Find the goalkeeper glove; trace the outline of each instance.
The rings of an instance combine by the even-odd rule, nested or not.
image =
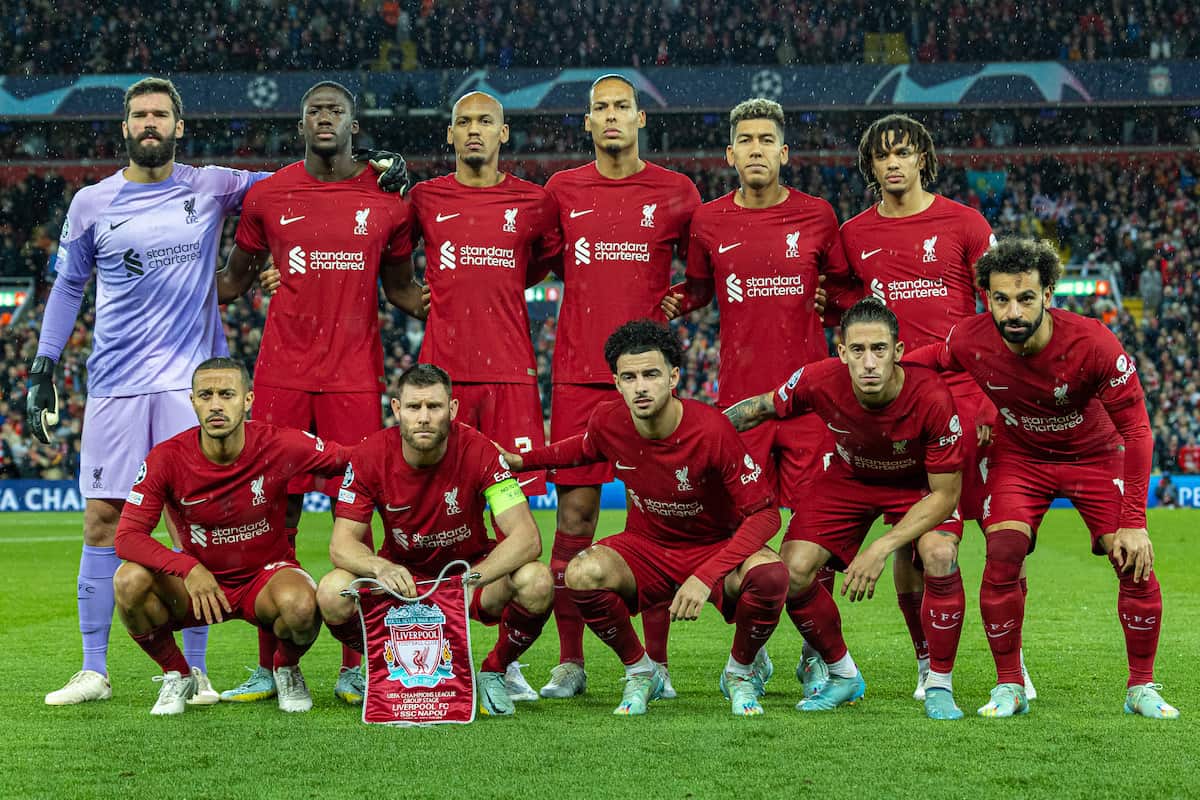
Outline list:
[[[399,193],[402,197],[409,188],[409,182],[406,162],[400,154],[389,151],[364,148],[358,148],[353,151],[353,156],[356,161],[367,161],[380,174],[377,181],[380,188],[389,193]]]
[[[34,359],[29,372],[26,412],[31,434],[40,441],[48,444],[50,440],[50,432],[59,423],[58,396],[54,380],[55,362],[47,357],[39,356]]]

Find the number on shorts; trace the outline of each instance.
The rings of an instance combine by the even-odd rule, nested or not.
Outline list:
[[[530,437],[521,436],[523,437],[518,437],[514,440],[517,453],[527,453],[533,450],[533,446]]]

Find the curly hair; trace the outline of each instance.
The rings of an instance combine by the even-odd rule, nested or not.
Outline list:
[[[859,145],[858,166],[869,190],[878,193],[882,189],[874,173],[873,163],[875,156],[884,154],[888,147],[905,138],[925,158],[919,174],[923,186],[929,186],[936,180],[938,173],[938,164],[933,140],[928,130],[918,121],[903,114],[892,114],[883,117],[871,124],[861,137]]]
[[[613,374],[617,374],[617,360],[623,355],[660,351],[670,367],[680,367],[682,363],[682,348],[676,335],[666,326],[648,319],[642,319],[629,322],[616,329],[607,339],[604,350],[605,358]]]
[[[975,264],[977,284],[985,292],[989,290],[991,274],[997,273],[1014,275],[1036,270],[1043,289],[1054,289],[1061,275],[1061,263],[1056,249],[1050,241],[1016,237],[1005,237],[997,241]]]
[[[736,105],[730,112],[730,143],[734,142],[738,124],[742,121],[760,119],[766,119],[774,122],[778,131],[780,142],[784,142],[785,115],[782,106],[777,102],[761,97],[756,97],[744,101]]]

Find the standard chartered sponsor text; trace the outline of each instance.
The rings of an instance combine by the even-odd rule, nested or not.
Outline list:
[[[326,270],[359,271],[365,270],[365,256],[363,251],[322,251],[314,250],[309,253],[309,268],[315,270]]]
[[[744,279],[744,293],[747,298],[762,297],[797,296],[805,294],[803,275],[777,275],[764,277],[749,277]]]
[[[650,251],[648,243],[621,241],[598,241],[593,244],[593,260],[650,262]]]
[[[270,523],[265,519],[261,519],[255,522],[231,527],[215,528],[211,531],[209,540],[211,545],[219,545],[247,541],[270,531]]]
[[[909,280],[887,282],[887,300],[906,300],[948,296],[948,289],[940,278],[935,280],[924,278]]]
[[[188,243],[182,243],[172,246],[147,250],[145,254],[146,266],[150,268],[160,268],[178,264],[190,263],[200,256],[201,250],[201,243],[197,241]]]
[[[515,251],[511,248],[506,248],[490,246],[476,246],[464,245],[459,248],[458,257],[458,263],[463,266],[498,267],[509,269],[516,269]]]

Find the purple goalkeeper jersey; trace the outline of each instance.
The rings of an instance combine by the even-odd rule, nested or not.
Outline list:
[[[105,397],[138,395],[189,388],[193,369],[207,358],[228,354],[215,291],[215,274],[224,218],[240,213],[243,197],[251,185],[270,174],[215,167],[195,167],[178,163],[165,181],[149,184],[126,181],[122,170],[92,186],[79,190],[72,200],[61,233],[56,268],[58,276],[45,313],[37,354],[58,360],[74,326],[84,285],[97,271],[96,314],[92,353],[87,362],[89,395]]]

